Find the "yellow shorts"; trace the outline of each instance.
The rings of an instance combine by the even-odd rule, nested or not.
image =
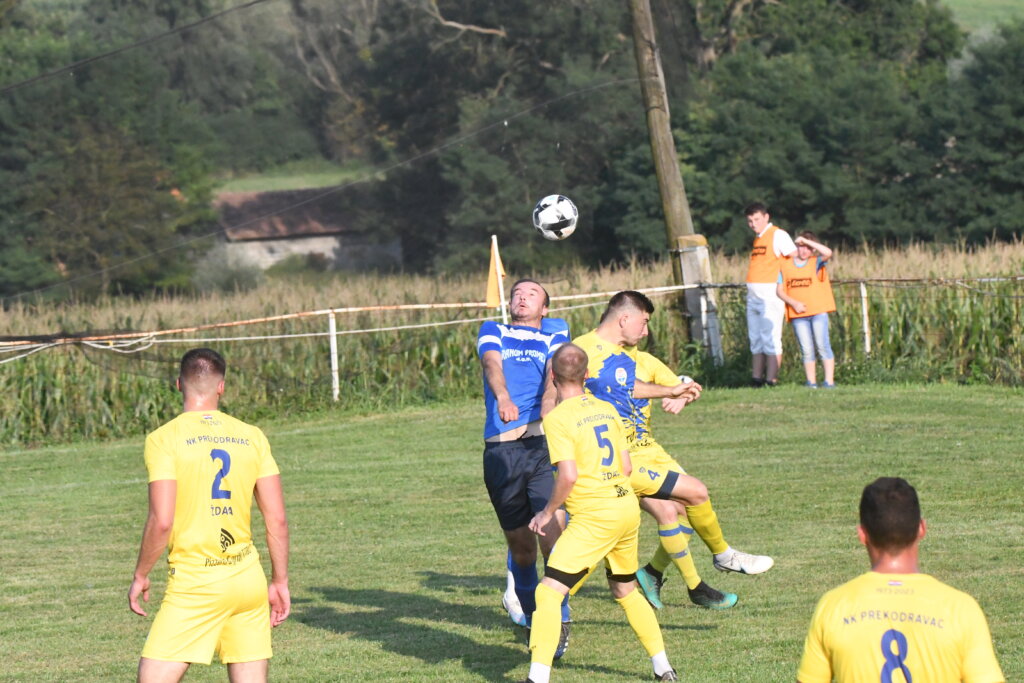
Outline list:
[[[640,521],[640,508],[634,495],[615,500],[612,505],[571,514],[568,525],[559,537],[548,559],[548,566],[572,574],[587,570],[592,571],[603,559],[613,575],[632,575],[638,570],[638,544]],[[575,594],[586,579],[577,582],[570,593]]]
[[[261,565],[257,562],[236,575],[212,584],[179,592],[170,585],[153,623],[141,657],[162,661],[185,662],[210,665],[215,651],[223,664],[266,660],[272,656],[267,583]]]
[[[686,474],[684,470],[660,445],[653,441],[649,441],[642,445],[635,446],[630,449],[630,457],[632,464],[632,473],[630,479],[630,483],[637,496],[646,497],[655,496],[664,484],[668,473]]]

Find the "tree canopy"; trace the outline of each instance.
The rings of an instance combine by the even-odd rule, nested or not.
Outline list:
[[[188,288],[195,249],[208,249],[217,230],[210,204],[218,179],[302,160],[324,159],[365,169],[372,191],[359,194],[366,220],[380,240],[400,239],[409,271],[461,271],[484,263],[491,233],[499,235],[507,266],[520,271],[550,269],[569,262],[598,263],[664,254],[664,230],[634,61],[628,7],[618,0],[570,0],[553,4],[467,0],[296,0],[259,3],[235,12],[228,0],[45,0],[0,6],[0,296],[58,285],[54,293]],[[740,210],[750,200],[766,201],[781,224],[814,230],[834,242],[1010,238],[1020,235],[1024,188],[1024,22],[1011,23],[968,46],[948,10],[935,0],[686,0],[653,3],[680,159],[696,227],[718,247],[738,249],[748,242]],[[581,210],[580,228],[571,240],[549,244],[528,228],[533,202],[554,191],[571,196]]]

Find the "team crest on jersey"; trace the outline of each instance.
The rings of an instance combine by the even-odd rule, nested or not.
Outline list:
[[[229,547],[235,543],[235,540],[230,532],[222,528],[220,531],[220,545],[223,553],[229,548]]]
[[[627,382],[627,373],[625,369],[620,367],[615,369],[615,378],[617,383],[621,386],[625,386]]]

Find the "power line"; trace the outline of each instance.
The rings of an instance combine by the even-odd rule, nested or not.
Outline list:
[[[41,82],[107,58],[118,55],[173,35],[182,33],[231,13],[244,10],[273,0],[250,0],[252,1],[216,13],[192,23],[172,29],[163,33],[144,38],[134,43],[66,65],[57,69],[41,74],[4,86],[0,90],[0,94],[5,94],[34,83]]]

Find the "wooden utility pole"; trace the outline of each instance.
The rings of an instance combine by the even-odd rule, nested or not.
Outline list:
[[[649,0],[629,0],[633,23],[634,48],[649,132],[652,152],[663,207],[668,248],[673,254],[673,276],[676,285],[710,282],[711,278],[706,239],[695,233],[671,128],[668,100]],[[723,361],[715,301],[710,290],[686,290],[686,307],[690,322],[691,339],[702,341],[718,365]]]

